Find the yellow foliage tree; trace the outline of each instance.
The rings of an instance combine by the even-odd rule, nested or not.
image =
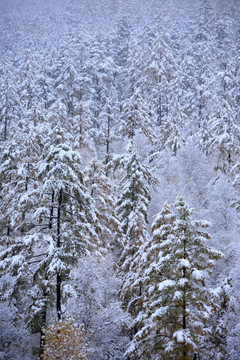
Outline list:
[[[87,353],[86,344],[84,341],[84,330],[81,326],[79,327],[74,324],[73,320],[53,320],[46,330],[44,336],[42,337],[43,343],[43,353],[40,357],[41,360],[87,360]]]

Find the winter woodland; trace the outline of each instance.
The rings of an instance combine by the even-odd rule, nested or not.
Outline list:
[[[240,360],[240,239],[239,235],[240,187],[240,0],[0,0],[0,356],[2,360],[73,359],[104,360]]]

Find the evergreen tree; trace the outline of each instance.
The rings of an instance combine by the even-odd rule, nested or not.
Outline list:
[[[107,40],[98,38],[90,44],[89,51],[89,58],[87,59],[85,71],[88,76],[91,80],[91,94],[90,92],[91,109],[92,115],[90,120],[91,122],[91,134],[94,140],[97,148],[101,139],[99,135],[99,131],[101,124],[100,113],[104,107],[106,96],[113,84],[114,78],[116,71],[113,61],[109,53],[109,45]]]
[[[149,43],[149,44],[143,53],[140,65],[141,73],[139,81],[141,88],[147,99],[149,99],[151,104],[152,124],[157,125],[161,125],[163,119],[169,115],[171,103],[170,105],[171,97],[176,96],[174,88],[174,84],[177,78],[177,65],[174,59],[173,53],[162,33],[156,35],[153,41]]]
[[[86,178],[85,176],[86,185],[90,188],[91,196],[95,201],[95,205],[97,210],[97,214],[98,224],[101,229],[99,236],[104,247],[105,251],[113,250],[117,250],[120,246],[122,237],[122,231],[121,222],[120,222],[115,209],[116,203],[115,195],[113,192],[113,185],[110,178],[108,178],[106,168],[100,161],[93,160],[88,166],[85,170]]]
[[[98,142],[101,147],[103,146],[103,156],[105,160],[106,165],[110,160],[113,155],[113,148],[114,144],[120,137],[119,125],[117,121],[119,117],[119,110],[118,97],[115,89],[112,85],[110,95],[106,91],[103,91],[102,99],[104,103],[101,111],[99,115],[100,125],[98,132],[98,136],[99,138]],[[121,124],[120,127],[121,130]]]
[[[39,54],[37,51],[31,52],[28,48],[24,53],[19,60],[19,67],[17,75],[17,79],[19,91],[19,97],[21,104],[21,109],[22,111],[21,116],[24,117],[25,113],[30,110],[34,107],[36,107],[39,101],[38,97],[39,95],[39,85],[37,82],[38,78],[37,75],[39,72],[39,67],[41,63]]]
[[[1,252],[1,262],[2,276],[8,271],[13,278],[13,284],[9,284],[10,288],[5,297],[9,298],[18,298],[23,287],[28,300],[25,304],[25,311],[27,320],[32,326],[34,331],[38,332],[46,320],[46,306],[52,307],[55,302],[58,318],[61,319],[64,296],[63,286],[66,282],[68,275],[72,267],[77,264],[79,256],[85,252],[99,250],[97,218],[93,201],[87,193],[81,169],[81,160],[79,154],[72,149],[64,135],[63,129],[57,124],[48,134],[49,138],[43,141],[43,153],[42,157],[35,166],[35,176],[37,180],[32,187],[30,182],[18,188],[18,196],[13,197],[14,202],[9,209],[8,215],[10,228],[14,236],[9,237],[9,227],[5,236],[7,244],[11,239],[11,246]],[[11,196],[12,191],[8,191],[4,198],[7,202],[7,196]],[[23,217],[24,206],[26,202],[26,211]],[[17,180],[11,179],[13,185]],[[42,136],[46,135],[42,130]],[[7,191],[4,186],[3,191]],[[13,208],[14,203],[17,207]]]
[[[215,315],[211,318],[210,322],[211,326],[210,341],[206,342],[206,347],[208,350],[203,358],[207,359],[222,360],[226,359],[227,353],[227,339],[229,322],[229,318],[230,308],[233,312],[234,308],[231,304],[231,298],[232,300],[231,291],[231,279],[226,279],[223,283],[217,290],[219,296],[219,300],[218,302],[219,308]]]
[[[113,40],[113,46],[112,44],[113,52],[113,56],[116,63],[120,66],[124,66],[127,62],[129,47],[130,30],[131,28],[130,24],[128,23],[126,19],[123,19],[118,22],[117,28],[117,32],[115,37]]]
[[[133,358],[142,357],[151,359],[161,355],[163,359],[191,359],[198,354],[204,353],[204,340],[210,341],[208,321],[218,308],[216,302],[217,294],[206,286],[206,277],[214,265],[214,260],[219,259],[222,255],[208,246],[206,242],[211,236],[203,230],[210,225],[204,220],[191,220],[192,211],[185,202],[183,198],[179,197],[174,205],[175,212],[174,214],[167,203],[160,214],[156,216],[152,225],[153,239],[143,257],[146,263],[142,265],[145,269],[144,275],[148,284],[143,305],[143,311],[139,315],[137,320],[141,326],[127,352],[128,356]]]
[[[122,274],[123,274],[123,283],[120,295],[126,307],[132,315],[136,315],[141,308],[142,285],[141,281],[137,281],[138,265],[136,262],[136,255],[141,247],[148,239],[147,225],[148,221],[148,209],[151,199],[150,192],[148,186],[152,183],[153,179],[149,170],[147,167],[141,164],[139,156],[130,142],[130,144],[125,164],[126,175],[122,178],[122,186],[121,195],[118,200],[117,205],[117,212],[121,220],[124,234],[122,248],[122,253],[120,258]],[[132,332],[136,331],[134,323],[132,326]]]
[[[14,132],[11,137],[11,140],[4,141],[1,145],[2,149],[0,157],[1,161],[0,171],[1,183],[0,193],[2,204],[1,210],[2,220],[5,225],[5,229],[4,233],[9,235],[12,233],[21,232],[23,233],[25,228],[28,226],[29,220],[27,215],[32,206],[34,195],[31,191],[34,193],[34,188],[36,185],[36,164],[39,158],[41,142],[40,137],[40,126],[35,126],[33,121],[29,120],[27,121],[18,121],[17,126],[13,126]]]
[[[142,165],[139,156],[130,142],[124,163],[125,174],[121,182],[121,194],[118,199],[116,209],[122,224],[124,234],[126,235],[123,247],[122,261],[124,262],[123,268],[127,272],[132,257],[142,243],[143,242],[142,233],[137,225],[141,224],[141,227],[148,222],[148,211],[147,213],[151,198],[148,185],[151,184],[152,178],[150,171],[146,166]]]
[[[19,89],[14,76],[16,71],[13,67],[12,63],[6,60],[2,63],[5,65],[0,68],[0,140],[7,140],[12,134],[13,136],[12,129],[19,116],[20,108]]]
[[[45,157],[40,161],[38,166],[39,170],[38,177],[40,181],[38,190],[39,196],[39,202],[38,207],[32,216],[39,224],[43,223],[42,228],[47,230],[45,237],[45,244],[47,256],[43,261],[39,263],[37,272],[41,273],[41,268],[45,271],[48,279],[52,279],[55,275],[57,278],[57,284],[56,305],[58,318],[61,319],[62,293],[61,285],[62,279],[66,277],[73,265],[77,263],[78,256],[85,251],[90,251],[96,248],[98,243],[97,228],[96,224],[97,218],[94,205],[91,198],[87,193],[81,169],[81,160],[79,154],[72,149],[64,135],[63,129],[59,125],[55,125],[49,135],[50,145],[46,142],[44,150]],[[41,276],[37,278],[41,281]],[[45,225],[48,218],[47,226]]]
[[[133,95],[123,104],[124,120],[124,124],[123,126],[125,134],[127,135],[128,139],[133,139],[135,135],[139,133],[143,133],[146,138],[152,143],[153,143],[155,139],[153,126],[154,122],[151,116],[151,113],[147,103],[144,99],[139,88],[135,87],[133,91]]]
[[[235,115],[233,109],[229,103],[224,99],[222,99],[222,103],[219,103],[219,98],[215,100],[215,104],[213,108],[207,125],[208,127],[208,136],[204,143],[202,144],[208,154],[214,154],[217,158],[216,170],[219,169],[224,172],[228,172],[232,169],[232,164],[236,162],[238,158],[240,149],[239,148],[239,142],[240,136],[239,127],[235,119]]]

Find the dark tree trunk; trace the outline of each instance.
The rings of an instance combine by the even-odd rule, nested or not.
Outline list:
[[[108,111],[107,126],[107,132],[106,149],[106,157],[105,164],[107,165],[109,163],[110,155],[109,157],[110,151],[110,137],[111,123],[110,110],[108,107]],[[109,174],[109,169],[107,169],[106,171],[106,175],[108,178]]]
[[[107,133],[106,148],[106,164],[108,164],[109,160],[109,153],[110,141],[109,137],[110,139],[110,114],[109,112],[107,123]]]
[[[8,97],[6,93],[6,108],[5,113],[4,128],[4,140],[5,142],[7,138],[7,134],[8,118]]]
[[[46,325],[47,310],[47,306],[46,297],[47,296],[46,289],[44,289],[43,292],[43,297],[45,301],[43,309],[41,315],[41,323],[40,340],[40,353],[43,353],[43,351],[45,344],[44,329]]]
[[[52,193],[51,204],[50,212],[49,227],[50,231],[52,229],[53,219],[53,214],[54,208],[53,206],[54,202],[54,198],[55,194],[53,189]]]
[[[57,304],[56,302],[57,312],[58,320],[62,319],[61,318],[61,275],[58,271],[57,276]]]
[[[183,305],[182,322],[182,328],[185,329],[186,329],[186,296],[186,291],[185,286],[184,284],[183,297]],[[184,259],[188,258],[187,257],[186,250],[186,232],[184,229],[185,237],[183,241],[184,253]],[[183,278],[186,278],[186,267],[183,267]],[[187,353],[184,349],[183,351],[183,357],[185,358],[187,354]]]
[[[25,191],[29,190],[28,189],[29,177],[28,175],[26,177],[25,187]],[[29,174],[30,166],[29,161],[27,164],[27,174],[28,174]]]
[[[57,248],[60,248],[61,246],[61,215],[62,197],[62,190],[61,188],[59,195],[58,201],[57,218]],[[56,290],[57,294],[56,307],[58,319],[59,321],[61,318],[61,275],[59,271],[58,270],[56,281],[57,281],[56,286]]]
[[[47,311],[47,292],[45,287],[44,286],[43,292],[44,306],[42,310],[41,319],[42,324],[40,325],[42,326],[40,340],[40,354],[41,352],[42,354],[45,343],[44,333],[43,330],[46,325]],[[54,198],[55,194],[53,189],[51,197],[50,218],[49,219],[49,224],[48,226],[50,231],[52,228],[53,223],[54,207]],[[46,275],[45,276],[45,280],[47,281],[48,279]]]
[[[160,126],[162,123],[162,101],[161,96],[159,96],[158,111],[157,109],[158,119],[158,125]]]

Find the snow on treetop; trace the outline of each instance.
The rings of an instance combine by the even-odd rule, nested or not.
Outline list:
[[[204,279],[205,276],[203,271],[202,271],[195,269],[194,269],[192,273],[192,277],[196,279],[196,280],[200,280]]]
[[[182,292],[177,290],[178,291],[175,291],[173,298],[174,302],[176,300],[182,299],[183,295],[183,293]]]
[[[173,339],[180,343],[189,344],[193,346],[194,349],[195,347],[195,343],[192,341],[190,333],[188,329],[180,329],[182,330],[175,331],[173,334]]]
[[[180,279],[179,279],[178,283],[179,285],[184,287],[184,285],[185,287],[188,282],[188,279],[186,278],[182,278]]]
[[[184,259],[179,259],[179,267],[181,268],[185,267],[186,268],[191,268],[191,266],[189,260],[182,258]]]
[[[159,291],[165,290],[166,288],[170,288],[176,285],[176,282],[172,280],[168,279],[166,280],[165,280],[159,283],[158,288]]]
[[[158,317],[162,317],[164,315],[169,311],[169,307],[167,306],[163,306],[161,307],[154,312],[151,317],[152,319],[153,320]]]

